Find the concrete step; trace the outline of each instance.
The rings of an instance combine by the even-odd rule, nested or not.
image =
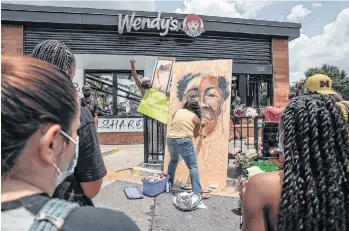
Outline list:
[[[101,145],[101,151],[103,156],[105,156],[109,155],[114,154],[120,151],[120,148],[119,147],[107,146]]]

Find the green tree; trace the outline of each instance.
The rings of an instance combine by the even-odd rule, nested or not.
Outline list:
[[[304,80],[300,80],[295,82],[290,86],[290,94],[298,95],[302,89],[304,84]]]
[[[341,95],[344,99],[348,100],[349,98],[349,75],[343,70],[336,66],[327,64],[325,64],[320,67],[316,67],[310,68],[304,73],[307,78],[313,75],[318,74],[323,74],[328,76],[332,78],[333,84],[333,89]],[[292,91],[292,86],[291,89]]]

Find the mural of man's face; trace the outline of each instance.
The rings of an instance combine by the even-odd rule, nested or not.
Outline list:
[[[201,108],[202,112],[202,117],[201,122],[203,126],[202,129],[202,135],[206,136],[213,132],[222,118],[222,111],[224,99],[218,85],[218,78],[213,76],[206,75],[201,78],[196,78],[189,82],[185,91],[184,96],[182,100],[182,106],[188,100],[194,100],[198,102]]]

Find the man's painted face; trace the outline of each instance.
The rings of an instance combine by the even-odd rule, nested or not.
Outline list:
[[[189,100],[193,100],[199,103],[202,113],[202,117],[201,122],[204,126],[202,129],[202,135],[206,136],[213,132],[217,126],[218,122],[222,119],[222,109],[224,100],[221,92],[218,86],[218,78],[213,76],[207,76],[207,75],[201,78],[196,78],[189,82],[185,91],[184,96],[182,100],[182,105]]]
[[[187,25],[190,31],[194,32],[198,30],[199,26],[199,22],[196,20],[194,20],[189,22],[188,21]]]

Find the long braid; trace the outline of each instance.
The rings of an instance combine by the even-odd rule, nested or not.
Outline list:
[[[299,157],[301,160],[302,165],[305,179],[304,182],[305,183],[304,188],[302,192],[305,202],[305,207],[304,230],[311,230],[318,231],[318,224],[316,220],[317,215],[316,212],[318,209],[319,200],[316,193],[317,190],[313,172],[313,168],[311,167],[310,156],[310,138],[311,136],[310,131],[310,127],[309,114],[313,112],[306,108],[312,103],[305,99],[305,102],[302,106],[298,112],[299,112],[298,116],[300,125],[299,129],[301,132],[300,142],[302,143],[301,149],[303,153]],[[302,173],[298,172],[299,176],[301,177]]]
[[[321,116],[317,109],[320,106],[312,101],[308,101],[307,106],[309,110],[309,115],[310,131],[309,135],[313,137],[312,143],[310,145],[310,163],[312,167],[315,179],[316,187],[318,191],[316,207],[316,212],[322,207],[322,212],[314,214],[314,223],[318,225],[324,227],[322,222],[327,219],[321,215],[326,215],[326,192],[327,190],[325,180],[324,171],[328,171],[324,167],[323,161],[322,157],[320,153],[320,149],[321,143],[319,139],[320,125],[317,118]],[[315,167],[319,165],[319,168]]]
[[[291,102],[287,108],[284,118],[285,134],[285,149],[285,161],[284,182],[282,190],[282,198],[280,204],[280,210],[285,212],[279,214],[279,226],[278,230],[280,231],[287,230],[287,227],[294,225],[292,220],[288,219],[290,211],[288,207],[292,202],[293,190],[290,184],[293,178],[292,173],[292,166],[294,165],[293,160],[290,154],[291,147],[296,144],[295,139],[296,135],[293,127],[289,125],[294,123],[294,116],[291,112],[295,106],[295,104]],[[288,168],[285,167],[288,166]]]
[[[349,198],[344,196],[349,194],[344,192],[343,192],[348,184],[348,170],[346,165],[338,164],[340,163],[344,163],[348,161],[348,157],[345,151],[345,143],[348,144],[348,140],[345,140],[345,136],[347,133],[342,129],[338,129],[333,132],[333,138],[331,141],[331,147],[335,148],[337,142],[338,140],[338,156],[336,156],[340,161],[335,163],[338,163],[336,167],[339,171],[336,171],[335,173],[338,180],[337,184],[333,186],[330,190],[337,194],[338,194],[339,200],[332,202],[337,204],[338,208],[336,216],[337,219],[341,218],[346,212],[345,210],[346,206],[349,206],[348,202]],[[326,102],[326,106],[331,113],[331,117],[333,122],[337,128],[345,127],[343,115],[338,107],[332,107],[332,100],[328,99]],[[347,230],[346,219],[342,220],[339,220],[339,226],[337,227],[343,230]],[[346,203],[340,203],[343,199]],[[337,118],[343,118],[343,119],[335,119]]]
[[[310,92],[291,99],[283,117],[285,128],[285,137],[284,141],[285,151],[284,178],[279,209],[278,226],[278,231],[293,231],[297,230],[302,231],[314,230],[323,231],[329,230],[337,231],[348,230],[349,226],[349,175],[347,166],[349,154],[349,149],[348,134],[344,125],[343,117],[333,100],[328,97],[316,94]]]
[[[36,46],[33,51],[32,54],[33,57],[43,60],[52,64],[56,66],[60,69],[65,72],[71,77],[72,77],[73,69],[75,62],[74,54],[72,52],[64,43],[56,40],[45,40]]]

